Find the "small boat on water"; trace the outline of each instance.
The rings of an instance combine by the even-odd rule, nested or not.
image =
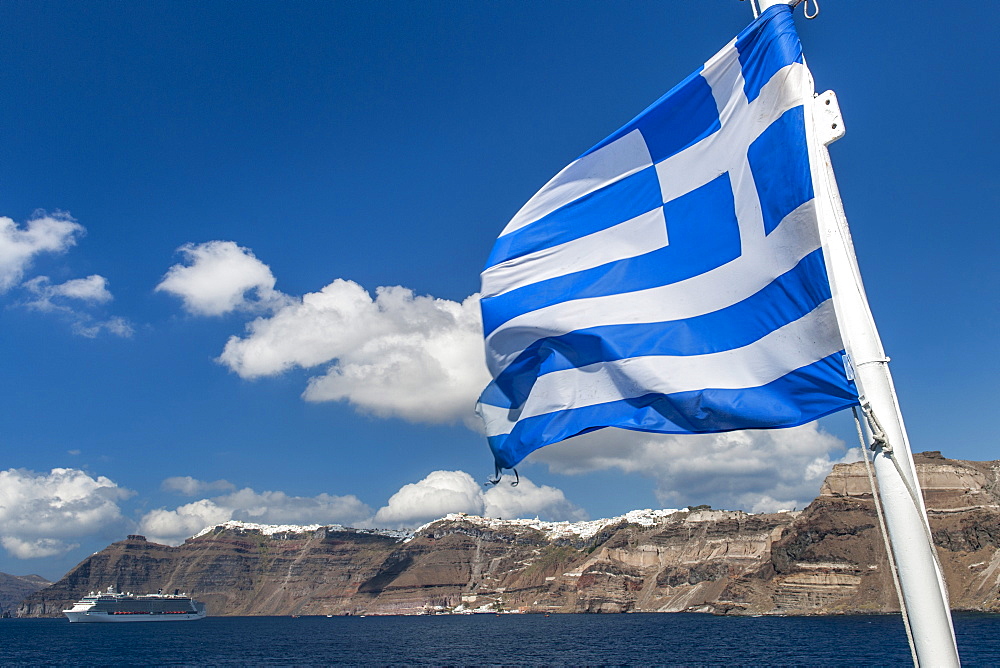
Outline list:
[[[161,593],[140,595],[118,592],[111,586],[106,591],[97,593],[92,592],[82,598],[71,608],[63,611],[70,622],[129,622],[152,621],[179,621],[203,619],[207,614],[205,604],[194,600],[189,596],[178,591],[171,595]]]

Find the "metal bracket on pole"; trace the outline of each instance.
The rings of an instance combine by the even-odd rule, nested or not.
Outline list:
[[[836,95],[832,90],[828,90],[823,93],[817,95],[814,99],[816,127],[820,142],[826,146],[842,138],[846,131]]]

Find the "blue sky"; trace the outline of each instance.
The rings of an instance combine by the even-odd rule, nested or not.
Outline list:
[[[135,530],[175,543],[221,517],[267,522],[409,525],[451,510],[560,519],[613,516],[637,508],[698,504],[766,510],[808,503],[832,463],[850,456],[854,425],[843,415],[804,429],[688,440],[599,436],[537,452],[520,467],[522,487],[483,488],[493,460],[471,414],[482,376],[474,341],[480,271],[496,236],[519,207],[559,169],[624,123],[711,56],[752,19],[749,5],[733,0],[702,2],[389,3],[263,2],[80,3],[45,1],[0,4],[3,63],[0,74],[0,227],[0,350],[0,571],[58,577],[87,554]],[[1000,190],[995,113],[1000,94],[992,54],[1000,11],[989,3],[970,11],[918,11],[871,3],[824,3],[818,20],[796,19],[818,90],[837,91],[848,132],[831,150],[873,311],[889,355],[913,447],[964,459],[995,459],[996,352]]]

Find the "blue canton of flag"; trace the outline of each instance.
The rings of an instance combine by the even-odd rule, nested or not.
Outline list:
[[[772,6],[712,59],[629,123],[563,169],[518,212],[499,237],[482,274],[481,304],[488,365],[495,380],[483,392],[478,406],[498,468],[510,468],[539,447],[606,426],[660,433],[709,433],[741,429],[797,426],[858,403],[857,391],[847,373],[818,231],[806,131],[813,88],[788,5]]]

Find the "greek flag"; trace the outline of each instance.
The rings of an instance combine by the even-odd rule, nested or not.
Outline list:
[[[500,234],[482,274],[481,304],[488,365],[494,378],[477,405],[498,467],[510,468],[539,447],[606,426],[661,433],[700,433],[797,426],[859,402],[837,325],[818,231],[807,132],[813,88],[788,5],[773,5],[707,63],[630,122],[567,166],[525,204]]]

